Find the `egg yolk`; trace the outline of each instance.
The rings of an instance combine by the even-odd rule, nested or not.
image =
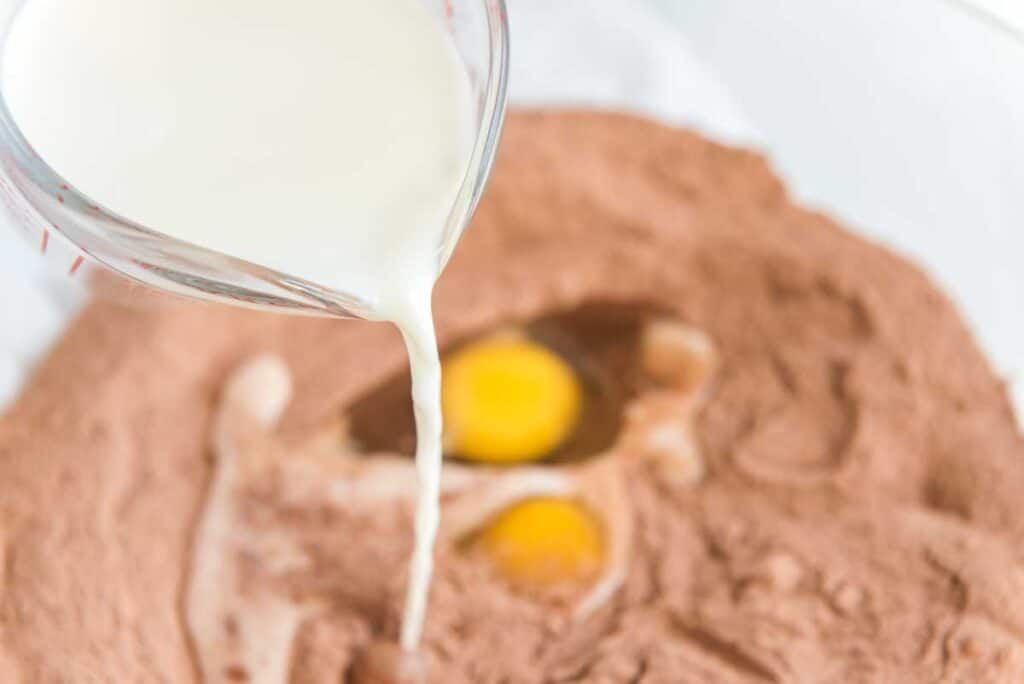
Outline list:
[[[442,404],[445,420],[446,443],[449,451],[465,459],[489,463],[511,463],[533,461],[548,455],[572,433],[581,412],[582,394],[578,379],[569,364],[553,352],[529,340],[517,338],[495,338],[468,345],[445,359],[442,381]]]
[[[547,586],[588,581],[596,575],[603,561],[604,551],[601,529],[593,516],[581,505],[571,500],[550,498],[529,500],[511,507],[498,516],[481,534],[480,542],[485,552],[500,574],[513,583],[532,586]]]

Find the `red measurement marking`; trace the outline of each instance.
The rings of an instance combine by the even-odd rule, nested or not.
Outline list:
[[[447,19],[452,19],[454,14],[454,8],[452,0],[446,0],[445,7],[445,15]]]
[[[73,262],[69,270],[69,275],[74,275],[79,269],[84,261],[84,257],[80,255]]]
[[[49,238],[49,231],[46,229],[43,230],[41,245],[41,253],[45,254],[47,250],[48,246]]]
[[[67,191],[69,190],[69,186],[65,184],[62,184],[60,187],[62,190]]]
[[[58,195],[57,198],[59,202],[59,203],[64,204],[65,200],[63,196],[62,195]]]

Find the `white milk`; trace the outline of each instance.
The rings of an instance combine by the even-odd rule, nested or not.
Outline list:
[[[418,0],[28,0],[13,24],[2,66],[4,96],[14,119],[40,156],[80,191],[113,212],[167,234],[354,295],[367,304],[374,315],[398,324],[409,350],[418,433],[417,466],[420,478],[415,547],[402,636],[403,647],[416,649],[421,633],[438,521],[438,485],[441,462],[440,371],[430,311],[430,292],[438,273],[440,243],[446,219],[467,165],[476,128],[469,82],[449,37]]]

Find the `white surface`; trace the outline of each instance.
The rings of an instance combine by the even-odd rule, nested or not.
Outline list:
[[[510,0],[510,28],[512,35],[512,64],[510,82],[512,103],[525,106],[554,104],[630,110],[673,124],[701,129],[726,142],[739,145],[755,143],[758,137],[722,83],[691,54],[677,26],[657,15],[648,4],[621,0],[558,0]]]
[[[1024,33],[1024,4],[1019,0],[959,0],[988,15],[989,17],[1005,24],[1014,30]]]
[[[851,3],[846,0],[687,0],[651,0],[647,3],[618,0],[509,0],[513,39],[512,98],[518,104],[569,104],[633,110],[734,142],[761,141],[804,196],[890,242],[908,247],[956,293],[1002,369],[1010,371],[1020,363],[1024,332],[1019,315],[1024,276],[1010,268],[1021,251],[1024,230],[1020,202],[1024,194],[1024,149],[1021,102],[1024,88],[1007,87],[1006,78],[1021,83],[1019,46],[984,29],[982,22],[966,22],[954,5],[935,0]],[[13,239],[0,232],[0,283],[17,298],[35,289],[40,266],[33,255],[7,247]],[[42,334],[9,338],[6,312],[0,322],[0,358],[22,373],[54,334],[50,327]],[[887,144],[895,141],[933,161],[917,167],[879,163]],[[981,127],[981,148],[969,147],[948,132],[963,126]],[[884,107],[891,97],[919,108],[901,117]],[[827,71],[833,67],[855,75],[843,92]],[[842,110],[857,131],[828,128]],[[905,59],[899,63],[884,61],[886,50]],[[907,84],[925,93],[908,99]],[[929,173],[940,179],[934,187],[925,181]],[[892,137],[920,130],[907,141]],[[875,137],[863,142],[862,133],[874,130]]]

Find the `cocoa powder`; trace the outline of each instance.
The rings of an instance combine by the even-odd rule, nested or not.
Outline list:
[[[708,333],[716,343],[721,369],[697,427],[707,473],[698,486],[664,488],[640,466],[628,472],[639,539],[624,590],[594,618],[575,623],[554,607],[506,586],[472,556],[441,552],[425,638],[435,682],[1024,682],[1024,520],[1017,503],[1024,488],[1024,446],[1004,391],[953,306],[913,264],[794,204],[763,158],[649,122],[615,114],[535,112],[511,115],[495,176],[470,231],[436,290],[435,307],[442,345],[513,322],[604,303],[654,307]],[[216,393],[230,368],[254,352],[274,351],[286,358],[296,378],[295,399],[282,426],[286,439],[298,437],[401,371],[405,361],[399,335],[384,325],[281,317],[157,299],[132,306],[98,300],[75,322],[0,423],[0,682],[193,682],[197,675],[181,612],[194,529],[211,471],[207,442]],[[304,625],[295,648],[293,682],[338,682],[373,640],[394,635],[409,539],[408,511],[387,509],[372,515],[338,515],[323,538],[324,584],[336,593],[331,609]]]

